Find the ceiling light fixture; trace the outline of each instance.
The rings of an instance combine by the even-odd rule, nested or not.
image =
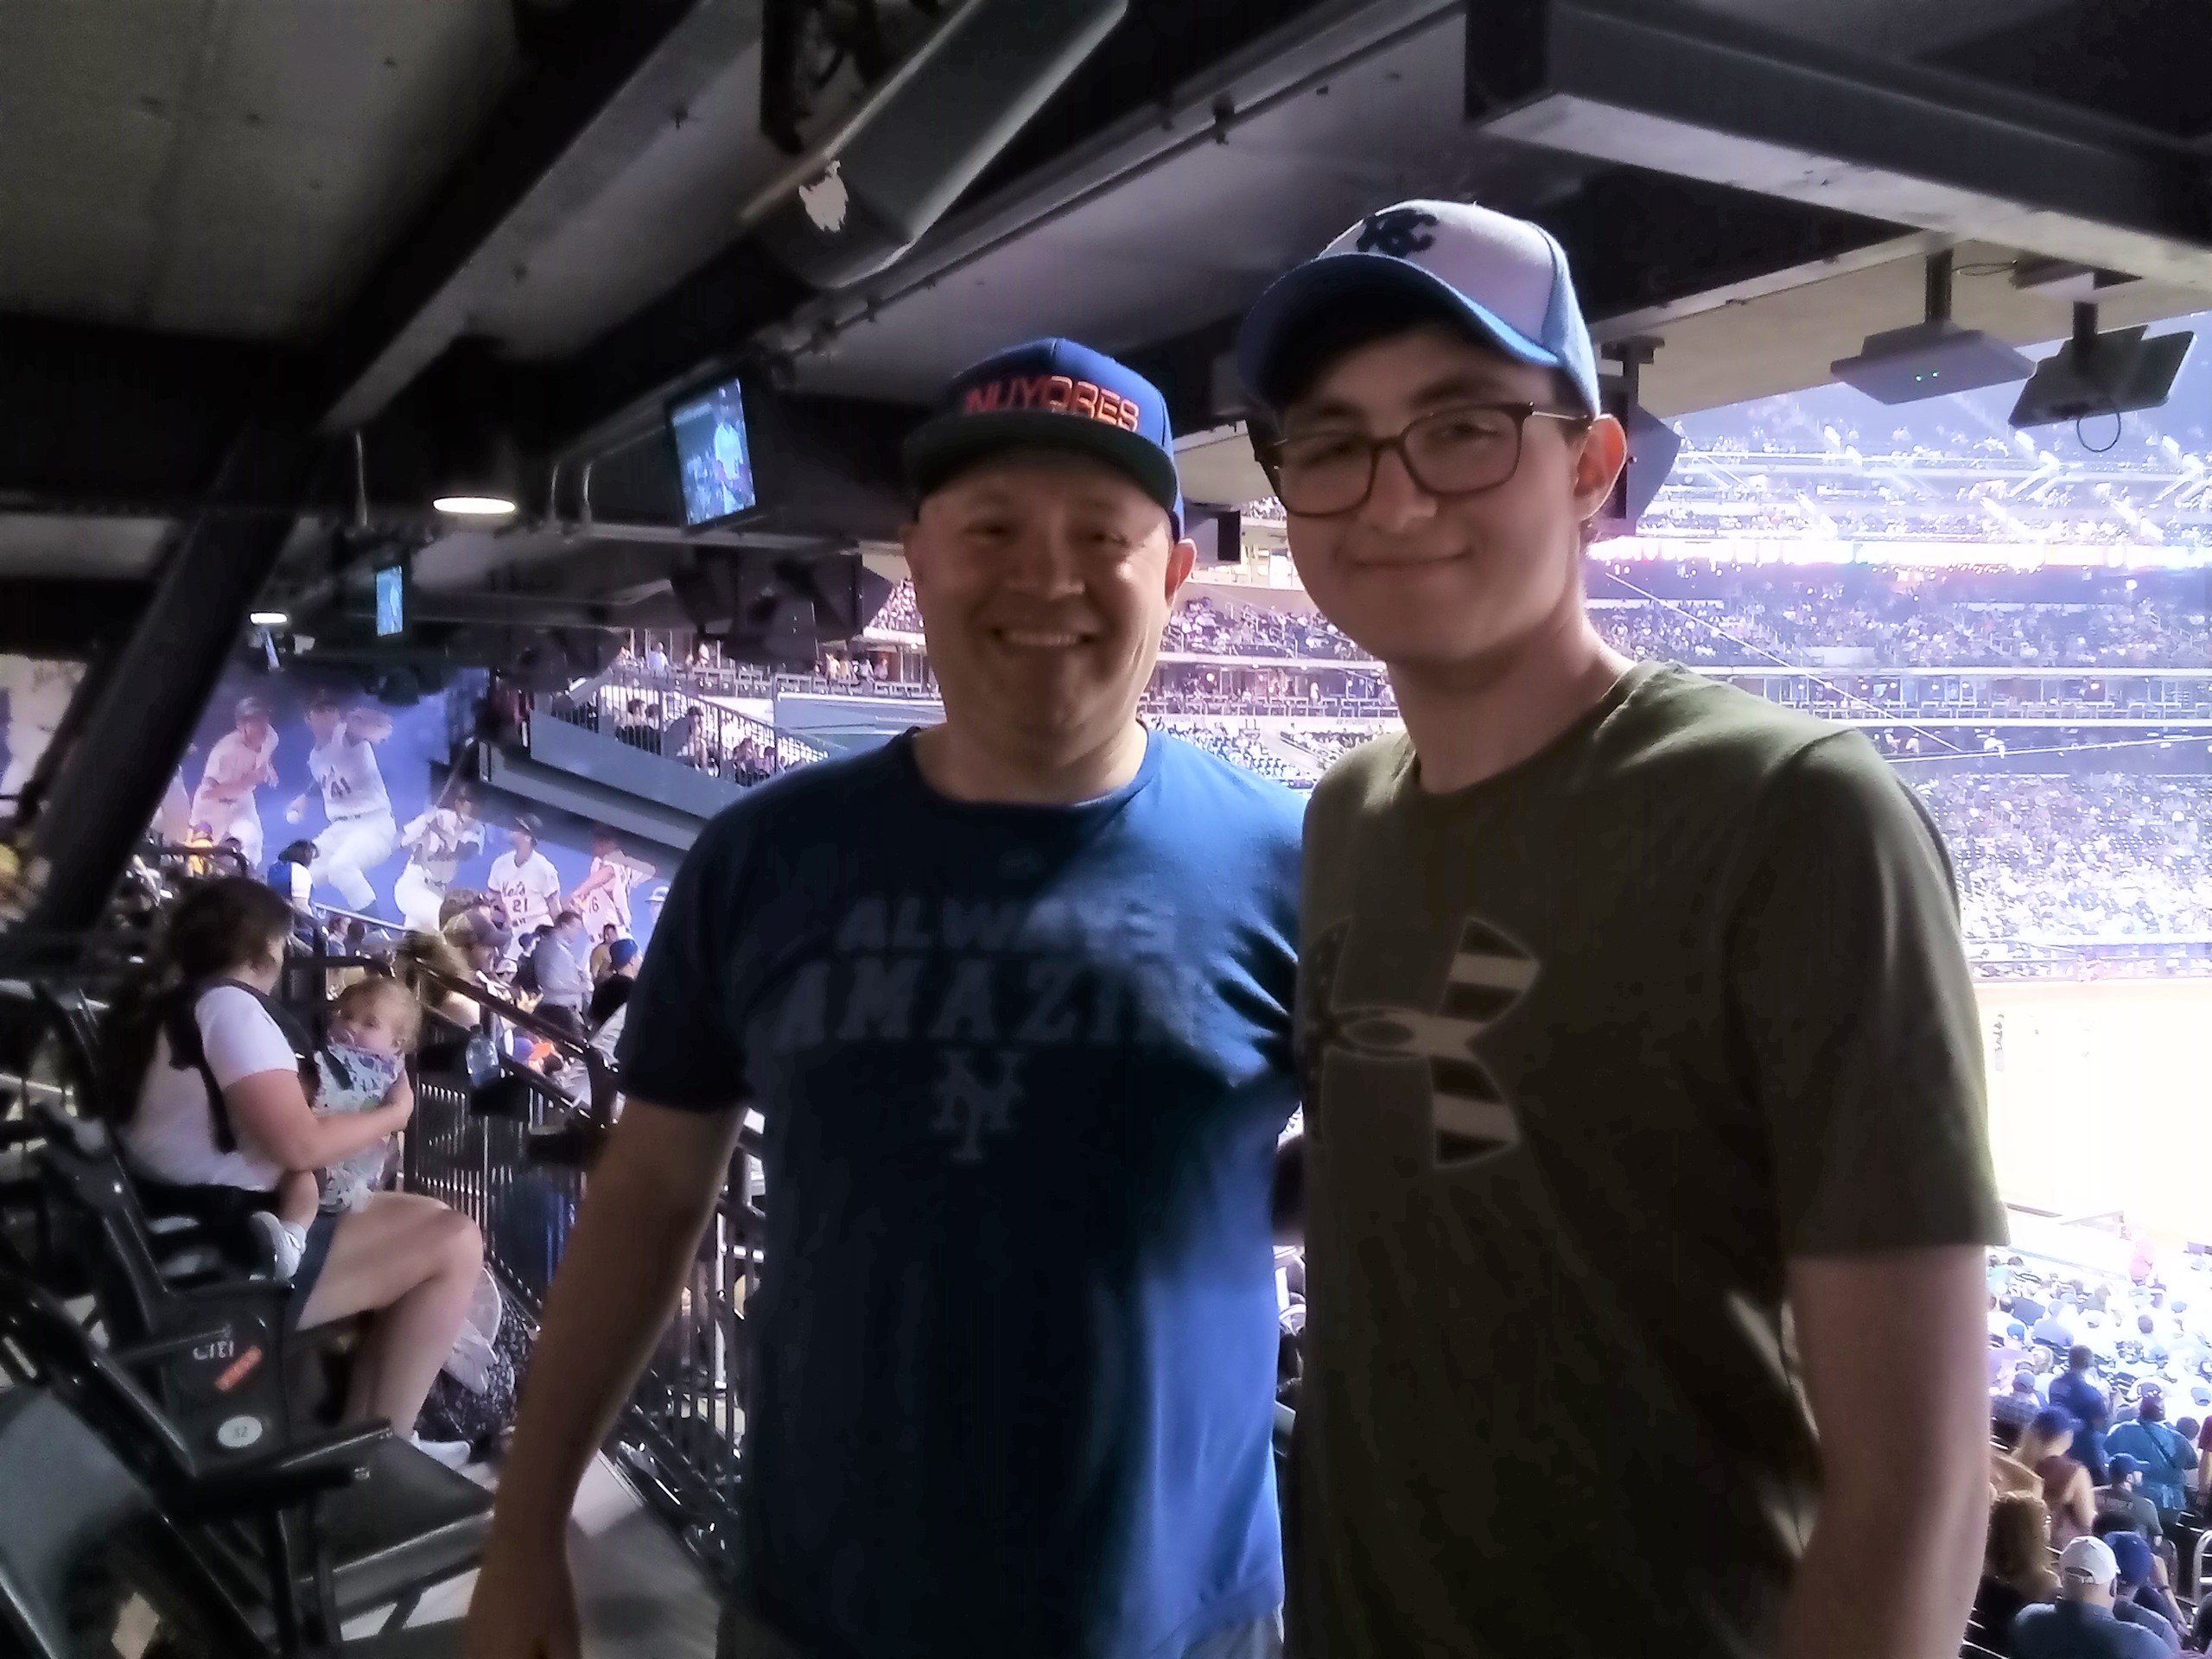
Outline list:
[[[506,496],[487,493],[438,495],[431,503],[435,510],[448,516],[478,518],[502,518],[512,516],[518,510],[517,501]]]
[[[271,628],[285,626],[290,621],[287,613],[273,610],[258,610],[249,613],[249,624],[255,626]]]

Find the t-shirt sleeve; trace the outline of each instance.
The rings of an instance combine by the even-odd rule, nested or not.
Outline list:
[[[744,1056],[727,992],[729,967],[739,942],[741,855],[721,825],[715,825],[694,845],[677,871],[645,956],[629,1001],[616,1057],[626,1096],[678,1109],[716,1111],[736,1108],[745,1098]]]
[[[250,994],[236,988],[218,986],[200,996],[194,1011],[201,1032],[204,1053],[217,1083],[226,1089],[242,1077],[269,1071],[296,1072],[298,1059],[280,1027]]]
[[[1962,947],[1951,868],[1937,833],[1917,801],[1864,739],[1847,732],[1814,742],[1789,761],[1766,788],[1747,845],[1747,872],[1730,920],[1728,969],[1734,1056],[1770,1151],[1784,1255],[1840,1255],[1917,1247],[2005,1242],[2007,1234],[1989,1155],[1980,1017]]]

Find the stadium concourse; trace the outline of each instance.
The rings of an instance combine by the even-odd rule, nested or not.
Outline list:
[[[0,1659],[2107,1659],[2037,1643],[2089,1624],[2113,1652],[2212,1650],[2212,111],[2201,0],[455,0],[327,7],[0,0]]]

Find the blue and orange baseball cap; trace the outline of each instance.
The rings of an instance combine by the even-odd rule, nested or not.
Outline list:
[[[1178,539],[1183,534],[1184,510],[1166,399],[1149,380],[1112,358],[1070,340],[1052,337],[1007,349],[969,366],[953,378],[939,399],[936,414],[907,437],[901,454],[907,480],[918,499],[927,496],[963,470],[990,455],[1013,449],[1048,448],[1090,455],[1126,474],[1167,512]]]

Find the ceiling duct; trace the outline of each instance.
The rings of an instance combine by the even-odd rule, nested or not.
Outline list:
[[[829,291],[851,285],[886,268],[935,223],[1119,22],[1128,0],[1059,0],[1044,6],[1029,0],[970,0],[881,84],[844,130],[782,188],[755,227],[758,240],[777,260],[812,287]],[[771,101],[766,79],[774,65],[764,61],[764,107]]]

